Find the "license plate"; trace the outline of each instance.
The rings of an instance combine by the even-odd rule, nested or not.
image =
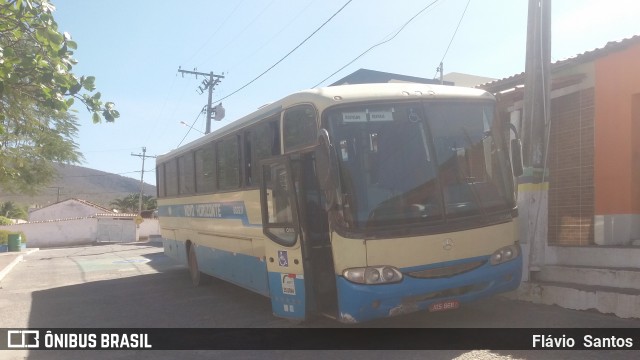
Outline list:
[[[457,300],[447,300],[445,301],[444,301],[432,304],[429,307],[429,311],[433,312],[442,311],[453,310],[459,308],[459,301]]]

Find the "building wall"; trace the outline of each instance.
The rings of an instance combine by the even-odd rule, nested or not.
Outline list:
[[[159,219],[144,219],[144,221],[140,224],[138,228],[138,232],[139,240],[146,240],[154,236],[159,236],[160,234]]]
[[[83,218],[64,221],[52,221],[20,224],[0,227],[0,229],[12,231],[23,231],[27,240],[27,248],[33,248],[58,247],[77,245],[89,244],[95,241],[97,225],[97,218]]]
[[[621,51],[613,53],[596,61],[595,122],[595,199],[596,243],[606,245],[625,245],[640,238],[640,66],[640,43]]]
[[[91,217],[66,220],[36,222],[4,226],[0,226],[0,230],[16,231],[20,231],[24,233],[27,240],[27,248],[35,248],[60,247],[78,245],[86,245],[101,241],[118,242],[134,242],[138,240],[138,230],[135,223],[135,219],[131,218]],[[153,230],[145,230],[151,233]]]

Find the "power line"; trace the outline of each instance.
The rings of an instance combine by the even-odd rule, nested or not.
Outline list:
[[[187,63],[193,59],[201,51],[205,48],[212,39],[223,27],[226,23],[236,11],[242,4],[245,0],[238,2],[234,9],[228,14],[226,18],[222,21],[218,27],[209,37],[202,45],[185,63]]]
[[[135,149],[137,148],[119,148],[117,149],[111,149],[93,150],[82,150],[83,154],[90,153],[108,152],[123,151],[130,151]]]
[[[344,69],[373,49],[388,42],[392,40],[411,22],[422,13],[438,2],[440,0],[435,0],[422,9],[401,26],[399,30],[390,38],[374,45],[369,48],[355,58],[339,69],[315,85],[311,88],[314,88],[318,86],[328,79]]]
[[[235,34],[235,36],[231,37],[224,46],[217,48],[216,51],[209,59],[214,58],[219,54],[225,50],[230,44],[234,43],[237,38],[241,35],[256,22],[275,1],[273,0],[263,8],[241,31]]]
[[[269,39],[261,43],[261,46],[250,54],[248,55],[242,56],[242,60],[238,61],[233,61],[232,64],[235,64],[225,73],[229,74],[229,72],[233,70],[245,62],[255,57],[253,56],[268,45],[301,16],[301,14],[305,12],[314,2],[310,2],[302,9],[285,25],[276,33]]]
[[[436,71],[436,75],[434,75],[434,79],[435,78],[439,70],[442,76],[442,66],[444,59],[446,56],[455,37],[463,19],[465,15],[471,0],[468,0],[464,10],[459,21],[455,30],[452,36],[444,54],[440,62],[440,66]]]
[[[198,115],[193,122],[187,131],[185,135],[178,145],[177,146],[179,148],[184,141],[199,118],[202,114],[204,109],[204,106],[203,109],[199,111]],[[205,107],[207,106],[206,104]]]
[[[162,104],[159,109],[156,116],[154,118],[158,119],[159,117],[160,119],[160,114],[165,114],[166,112],[164,110],[166,106],[169,99],[169,97],[171,93],[174,88],[174,84],[176,83],[177,75],[176,73],[176,75],[173,79]],[[158,128],[157,124],[156,126],[152,127],[151,131],[147,132],[145,140],[145,142],[147,142]],[[164,123],[166,126],[166,121]]]
[[[276,66],[283,61],[305,43],[336,16],[350,3],[352,2],[352,0],[348,0],[345,4],[320,26],[292,50],[262,73],[238,89],[234,91],[228,95],[215,101],[221,101],[237,93],[247,87],[260,78]]]

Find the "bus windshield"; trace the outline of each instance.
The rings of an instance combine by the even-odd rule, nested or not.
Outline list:
[[[326,116],[330,134],[338,158],[345,220],[352,229],[372,230],[384,226],[443,223],[510,211],[514,208],[514,193],[504,131],[494,120],[494,102],[433,101],[426,102],[371,104],[337,108],[327,111]]]

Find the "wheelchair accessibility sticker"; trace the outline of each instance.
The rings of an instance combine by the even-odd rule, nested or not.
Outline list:
[[[279,250],[278,252],[278,256],[279,266],[284,267],[288,267],[288,255],[287,251]]]

